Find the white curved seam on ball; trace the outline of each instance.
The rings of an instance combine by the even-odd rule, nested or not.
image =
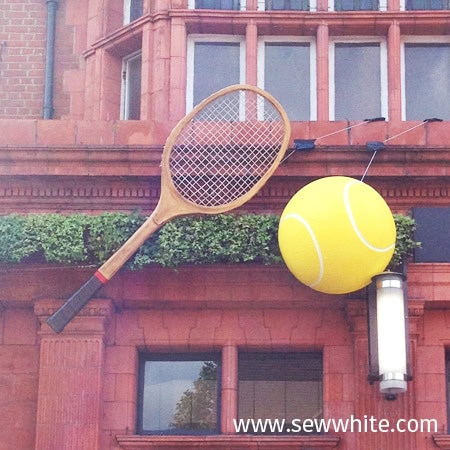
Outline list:
[[[303,224],[310,235],[318,257],[319,263],[319,274],[317,280],[307,286],[314,287],[322,281],[324,269],[323,264],[323,259],[319,244],[315,235],[312,229],[306,220],[299,215],[294,213],[290,213],[283,217],[283,221],[287,219],[292,218],[299,221]]]
[[[390,250],[394,247],[395,243],[392,244],[387,247],[383,248],[379,248],[372,245],[366,240],[362,234],[357,226],[354,218],[352,212],[349,199],[349,192],[350,188],[353,184],[360,183],[359,181],[355,180],[356,181],[351,181],[346,184],[344,188],[344,204],[352,226],[357,236],[361,241],[365,245],[370,249],[376,252],[385,252]]]

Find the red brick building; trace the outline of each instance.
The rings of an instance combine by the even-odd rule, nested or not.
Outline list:
[[[349,449],[421,450],[448,447],[447,349],[450,345],[450,256],[448,249],[450,177],[450,28],[448,0],[390,0],[377,2],[337,0],[208,1],[180,0],[12,0],[0,7],[0,213],[57,213],[153,210],[159,196],[160,153],[170,130],[201,98],[220,87],[241,82],[262,86],[273,93],[285,107],[292,122],[292,139],[316,139],[316,150],[294,154],[242,211],[279,214],[291,196],[309,181],[332,174],[360,178],[372,155],[365,149],[368,141],[386,141],[386,149],[375,157],[365,181],[379,191],[395,212],[415,214],[422,224],[422,251],[408,267],[409,338],[413,379],[395,401],[388,401],[367,381],[368,363],[366,291],[341,296],[316,293],[295,280],[283,265],[265,266],[256,264],[184,266],[174,270],[153,265],[141,271],[121,271],[59,335],[46,324],[46,318],[92,274],[93,268],[31,263],[3,264],[0,268],[0,449],[35,450],[192,449]],[[282,410],[279,417],[340,419],[417,420],[397,431],[301,433],[237,433],[232,419],[270,417]],[[421,419],[434,419],[437,429],[416,428]],[[387,119],[351,128],[365,119],[382,116]],[[208,417],[194,409],[198,399],[203,412],[208,401]],[[281,388],[278,382],[282,371],[287,374]]]

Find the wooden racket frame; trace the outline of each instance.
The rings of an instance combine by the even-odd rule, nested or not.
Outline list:
[[[230,86],[216,92],[201,102],[178,123],[168,137],[163,150],[161,168],[161,191],[159,201],[154,211],[135,233],[97,270],[93,277],[68,300],[47,322],[56,332],[60,332],[76,313],[79,312],[100,287],[112,278],[151,235],[171,219],[182,216],[193,214],[216,214],[229,211],[242,205],[255,195],[273,174],[281,161],[288,146],[290,138],[290,123],[287,115],[280,103],[272,95],[257,87],[246,84],[239,84]],[[268,100],[276,109],[280,116],[285,132],[278,154],[271,166],[258,182],[246,193],[234,200],[225,204],[216,206],[206,206],[198,205],[182,197],[178,192],[172,180],[169,166],[171,151],[180,133],[198,112],[219,97],[240,90],[252,91]]]
[[[162,156],[161,173],[161,193],[159,201],[154,211],[144,223],[126,243],[97,270],[106,280],[110,280],[115,274],[152,234],[168,221],[176,217],[193,214],[216,214],[232,210],[244,204],[254,196],[268,180],[276,169],[283,157],[289,143],[290,135],[290,123],[287,115],[280,103],[272,96],[260,88],[245,84],[240,84],[227,87],[213,94],[200,103],[177,124],[170,134],[165,144]],[[169,163],[172,148],[180,133],[184,128],[199,111],[219,97],[238,90],[245,90],[252,91],[266,98],[275,106],[284,124],[286,132],[277,157],[269,170],[248,192],[237,199],[224,205],[214,206],[204,206],[198,205],[182,197],[177,191],[171,177]]]

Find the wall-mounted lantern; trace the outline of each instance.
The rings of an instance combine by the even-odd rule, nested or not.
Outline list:
[[[374,277],[368,293],[368,319],[369,341],[369,381],[372,383],[378,380],[381,393],[389,400],[395,399],[398,394],[407,391],[407,381],[411,380],[409,358],[408,315],[405,275],[393,272],[384,272]]]

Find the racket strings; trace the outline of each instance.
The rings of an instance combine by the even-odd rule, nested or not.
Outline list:
[[[202,109],[185,126],[174,143],[169,161],[169,167],[174,186],[182,197],[198,205],[205,206],[215,206],[224,205],[233,201],[250,191],[273,165],[278,155],[285,133],[284,125],[280,114],[273,104],[261,95],[252,91],[238,90],[217,98]]]

